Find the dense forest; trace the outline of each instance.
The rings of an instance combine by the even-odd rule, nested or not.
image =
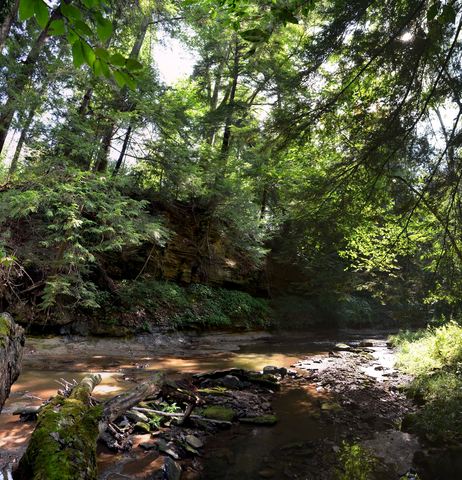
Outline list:
[[[64,2],[61,6],[39,1],[20,2],[19,19],[15,21],[18,2],[6,2],[2,11],[1,101],[2,193],[0,198],[2,303],[29,321],[66,323],[84,310],[104,310],[137,294],[154,287],[156,279],[237,289],[265,297],[292,295],[293,312],[282,312],[283,319],[311,308],[314,316],[328,317],[323,305],[328,304],[334,321],[367,323],[391,315],[403,321],[455,315],[460,307],[461,262],[458,154],[460,135],[460,53],[458,3],[389,1],[265,2],[149,2]],[[195,54],[193,74],[169,86],[161,81],[156,66],[155,45],[174,38]]]
[[[125,335],[156,332],[272,329],[389,328],[432,328],[394,337],[402,370],[415,377],[409,394],[427,405],[425,412],[412,420],[414,430],[437,436],[447,430],[451,442],[460,440],[462,334],[458,322],[462,312],[462,77],[462,4],[456,0],[2,0],[0,13],[0,306],[31,334]],[[455,414],[446,418],[437,417],[446,408]],[[171,54],[167,60],[158,58],[162,48]],[[166,79],[165,68],[173,72],[173,80]],[[370,478],[353,472],[348,478]]]

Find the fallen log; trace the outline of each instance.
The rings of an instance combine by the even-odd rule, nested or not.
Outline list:
[[[16,325],[11,316],[5,312],[0,315],[0,413],[5,401],[8,397],[10,392],[11,386],[19,376],[25,339],[24,336],[24,331],[20,326]]]
[[[138,411],[142,413],[153,414],[172,418],[176,418],[181,419],[180,424],[181,424],[183,419],[186,414],[184,413],[178,413],[166,412],[158,410],[139,407],[134,407],[133,410]],[[211,419],[197,415],[191,415],[189,412],[188,418],[199,420],[203,422],[226,426],[231,426],[233,422],[223,420],[219,420]]]
[[[97,404],[91,396],[93,390],[101,381],[100,375],[89,375],[71,389],[69,396],[57,395],[40,409],[36,426],[27,449],[20,461],[14,476],[15,480],[97,480],[96,457],[96,444],[99,436],[105,436],[112,422],[139,402],[160,392],[163,380],[163,375],[156,375],[150,380],[127,392],[121,394],[104,403]]]

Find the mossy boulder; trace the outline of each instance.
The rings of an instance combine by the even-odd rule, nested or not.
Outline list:
[[[149,433],[150,433],[151,429],[151,427],[149,423],[148,422],[138,421],[134,426],[136,431],[140,432]]]
[[[228,391],[226,388],[218,386],[219,387],[203,388],[198,389],[198,392],[202,394],[211,395],[221,395],[221,396],[225,395]]]
[[[342,408],[340,404],[336,402],[323,402],[321,405],[321,410],[324,411],[329,412],[327,411],[336,412],[342,410]]]
[[[231,408],[219,405],[214,405],[206,407],[201,414],[206,418],[223,421],[228,421],[230,422],[234,420],[236,416],[236,412]]]

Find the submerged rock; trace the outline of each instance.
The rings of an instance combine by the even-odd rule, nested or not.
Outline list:
[[[240,418],[239,421],[243,423],[253,424],[258,425],[273,425],[277,423],[277,417],[274,415],[267,414],[269,415],[265,415],[254,417],[248,417]]]
[[[258,474],[261,478],[263,478],[267,479],[272,478],[276,475],[276,471],[270,468],[266,468],[259,471]]]

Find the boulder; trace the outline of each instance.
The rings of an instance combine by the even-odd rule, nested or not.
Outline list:
[[[169,457],[165,457],[164,460],[163,473],[164,471],[164,479],[167,480],[180,480],[182,472],[182,469],[180,465]]]

